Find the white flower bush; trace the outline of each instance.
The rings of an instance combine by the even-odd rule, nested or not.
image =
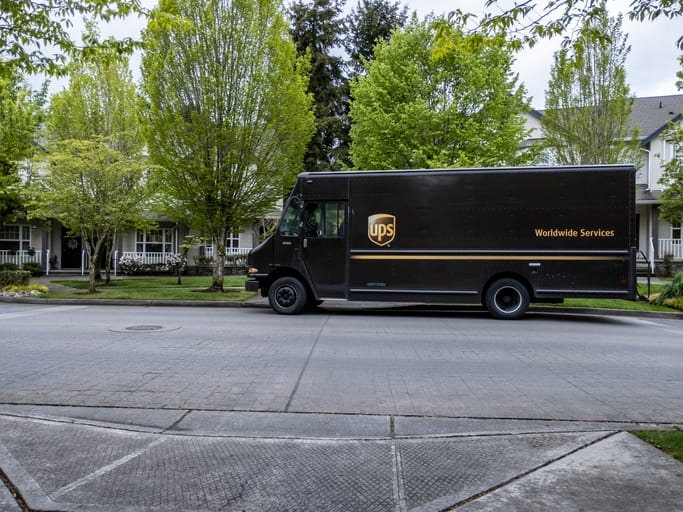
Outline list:
[[[187,260],[179,254],[169,254],[166,261],[166,269],[172,274],[176,274],[184,272],[186,268]]]
[[[130,275],[138,274],[144,272],[145,266],[140,258],[136,258],[128,255],[123,255],[119,260],[119,265],[121,272],[125,274]]]

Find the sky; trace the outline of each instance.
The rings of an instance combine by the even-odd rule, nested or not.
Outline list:
[[[664,95],[683,94],[676,87],[676,71],[681,69],[678,59],[681,52],[676,46],[677,39],[683,35],[683,18],[640,22],[631,22],[625,15],[622,27],[623,33],[628,34],[628,43],[631,47],[631,51],[626,60],[627,81],[633,94],[637,97],[647,97]],[[513,71],[518,74],[519,80],[526,88],[532,108],[544,109],[545,94],[553,60],[553,53],[560,48],[560,39],[540,41],[534,48],[525,50],[516,56]],[[430,13],[441,15],[458,8],[476,13],[481,10],[485,0],[399,0],[400,3],[407,5],[410,13],[417,12],[418,16],[423,17]],[[144,26],[144,20],[132,19],[124,22],[118,22],[108,29],[102,28],[103,34],[113,33],[118,36],[126,36],[138,37],[140,31]],[[612,16],[626,11],[631,0],[609,0],[608,5]],[[61,81],[51,84],[50,91],[55,92],[62,89],[67,83]],[[345,11],[349,11],[357,4],[359,0],[347,0]],[[143,5],[151,7],[157,4],[156,0],[142,0]],[[133,59],[130,66],[139,68],[139,59]],[[503,5],[510,4],[512,0],[500,0]],[[132,69],[135,77],[139,74],[137,69]],[[538,0],[542,6],[546,3],[542,0]]]
[[[631,51],[626,60],[627,81],[633,94],[637,97],[647,97],[664,95],[683,94],[676,87],[676,71],[681,69],[678,59],[681,52],[676,45],[677,39],[683,35],[683,17],[673,20],[663,19],[652,22],[631,22],[625,14],[629,0],[612,0],[607,3],[612,17],[624,12],[622,32],[629,35],[627,42],[631,47]],[[524,84],[531,99],[531,107],[538,109],[544,108],[545,94],[553,61],[553,55],[560,47],[560,39],[542,41],[532,49],[524,51],[517,56],[513,69],[519,76],[519,81]],[[484,4],[484,0],[405,0],[405,4],[422,16],[430,13],[443,14],[458,8],[476,13]],[[539,4],[543,5],[547,2],[539,0]],[[356,0],[347,0],[352,4]]]

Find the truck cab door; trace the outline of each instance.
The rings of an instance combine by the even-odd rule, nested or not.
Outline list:
[[[347,234],[348,230],[347,221],[347,201],[329,200],[313,200],[305,202],[302,214],[302,259],[316,293],[318,299],[346,298],[347,282]]]

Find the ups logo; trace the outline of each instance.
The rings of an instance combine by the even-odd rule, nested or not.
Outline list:
[[[396,233],[396,220],[395,216],[388,214],[376,214],[368,217],[368,236],[371,242],[379,246],[383,246],[387,245],[393,241]]]

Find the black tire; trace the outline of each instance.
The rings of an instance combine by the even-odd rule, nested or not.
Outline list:
[[[510,278],[504,278],[495,282],[487,289],[485,297],[485,306],[492,316],[498,319],[514,320],[522,318],[527,310],[530,302],[529,292],[525,286],[517,280]]]
[[[306,288],[299,280],[293,277],[281,277],[274,282],[270,287],[268,295],[270,306],[276,313],[289,315],[301,313],[306,307],[308,300]]]

